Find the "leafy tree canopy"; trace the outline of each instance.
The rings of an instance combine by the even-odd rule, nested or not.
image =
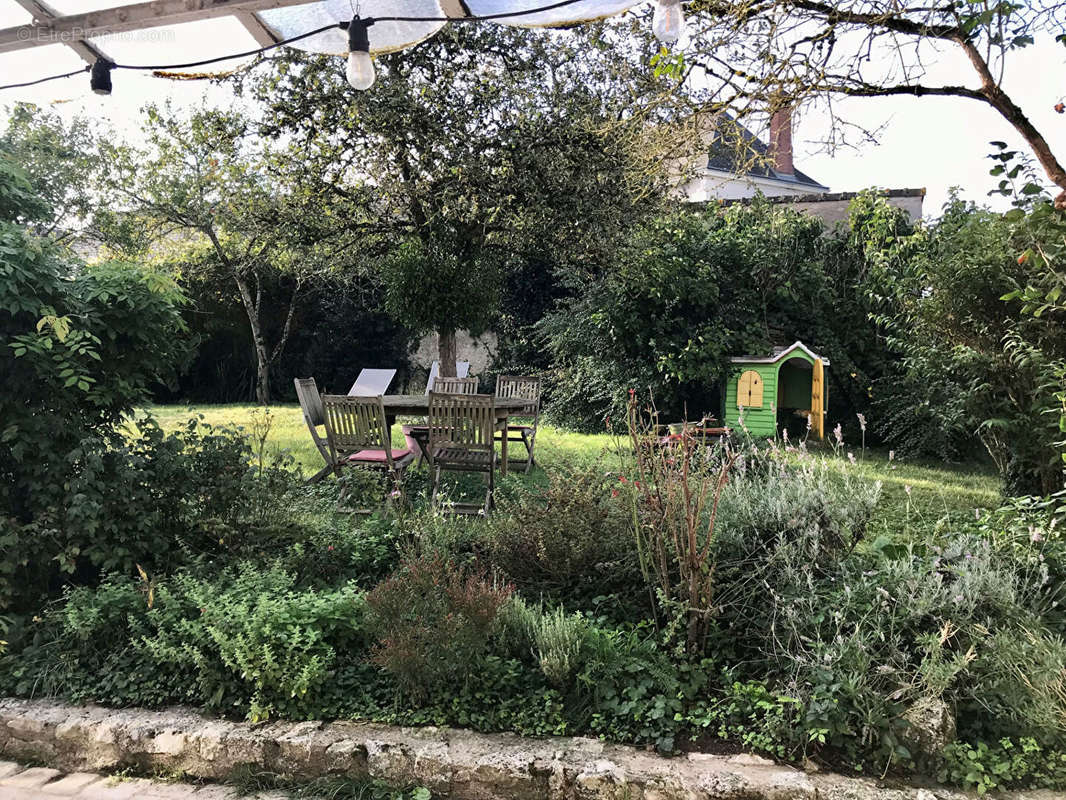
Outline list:
[[[378,80],[369,92],[351,92],[334,60],[289,52],[272,57],[266,69],[240,80],[239,86],[266,106],[261,129],[263,136],[285,138],[330,181],[332,195],[355,205],[350,224],[366,236],[359,249],[368,271],[387,283],[391,309],[415,330],[435,329],[442,334],[442,366],[455,360],[443,351],[453,346],[456,328],[477,328],[496,312],[501,283],[514,256],[535,251],[557,262],[593,263],[617,247],[619,236],[663,196],[664,177],[648,147],[647,122],[676,100],[672,84],[651,74],[628,38],[603,27],[546,33],[487,26],[455,26],[403,53],[377,58]]]

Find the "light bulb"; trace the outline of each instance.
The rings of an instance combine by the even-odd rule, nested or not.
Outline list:
[[[674,43],[681,37],[685,24],[684,15],[679,0],[657,0],[657,4],[654,12],[652,26],[655,37],[661,42],[668,44]]]
[[[348,55],[346,73],[347,80],[354,89],[361,90],[369,89],[375,81],[375,72],[370,54],[365,51],[351,51]]]

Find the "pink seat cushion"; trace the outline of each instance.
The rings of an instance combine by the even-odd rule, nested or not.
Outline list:
[[[384,463],[387,459],[385,450],[381,449],[366,449],[358,452],[350,456],[347,460],[351,462],[359,461]],[[391,451],[392,459],[395,461],[405,457],[411,453],[410,449],[394,449]]]

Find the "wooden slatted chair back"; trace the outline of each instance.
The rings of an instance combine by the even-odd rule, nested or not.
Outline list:
[[[537,418],[539,414],[540,402],[542,389],[540,379],[535,377],[513,376],[506,376],[502,375],[498,377],[495,396],[502,399],[519,399],[528,401],[527,405],[514,412],[514,415]]]
[[[325,420],[321,395],[313,378],[301,379],[297,377],[294,381],[299,403],[305,420],[309,426],[317,426],[325,424]]]
[[[428,420],[430,453],[434,451],[437,446],[446,442],[451,446],[473,450],[492,449],[496,416],[494,396],[485,394],[449,394],[432,391],[429,396]]]
[[[328,444],[328,435],[324,438],[319,434],[317,426],[326,424],[321,396],[314,378],[299,379],[295,378],[294,383],[304,419],[316,448],[319,452],[326,466],[310,479],[311,483],[319,480],[335,468],[335,462]]]
[[[384,450],[391,466],[391,446],[383,403],[381,397],[325,395],[322,399],[329,442],[335,459],[364,450]]]
[[[437,376],[434,381],[432,391],[445,394],[459,394],[470,395],[477,394],[479,386],[479,380],[475,377],[445,377]]]

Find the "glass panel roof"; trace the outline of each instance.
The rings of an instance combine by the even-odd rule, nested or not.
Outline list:
[[[351,19],[357,10],[364,17],[410,16],[435,18],[439,21],[421,22],[380,21],[369,28],[371,52],[378,53],[396,51],[413,45],[432,36],[447,23],[439,20],[448,16],[446,8],[455,14],[462,8],[458,0],[319,0],[315,2],[255,11],[257,18],[279,38],[287,38]],[[127,33],[125,37],[105,36],[95,39],[115,59],[156,62],[173,60],[184,47],[173,35],[181,29],[181,39],[190,34],[176,26]],[[546,11],[499,20],[501,24],[535,27],[564,25],[601,18],[626,11],[644,0],[577,0],[570,4]],[[558,0],[464,0],[471,15],[480,16],[527,10],[550,4]],[[292,45],[303,50],[345,55],[348,49],[347,32],[335,27]],[[132,5],[145,0],[43,0],[60,15],[73,14]],[[225,40],[245,46],[246,34],[238,34],[233,16],[211,17],[193,26],[212,25],[211,39],[217,41],[220,31]],[[13,0],[0,0],[0,27],[23,25],[30,21],[30,15]],[[138,46],[153,42],[155,57]],[[148,35],[149,30],[165,31],[170,37]],[[225,34],[231,30],[240,38],[232,38]]]
[[[391,0],[324,0],[318,2],[284,8],[257,11],[259,18],[282,38],[289,38],[323,26],[352,19],[356,8],[362,17],[407,16],[442,18],[445,14],[438,0],[406,0],[402,3]],[[405,22],[377,22],[368,30],[371,52],[378,53],[399,50],[417,43],[435,34],[446,23],[440,22],[409,23]],[[334,29],[295,43],[294,47],[309,51],[345,55],[349,49],[346,30]]]
[[[498,20],[503,24],[543,27],[548,26],[557,26],[598,19],[620,13],[638,4],[641,0],[581,0],[572,4],[546,11],[513,17],[513,20]],[[532,9],[553,4],[553,0],[466,0],[472,16],[480,16]]]

